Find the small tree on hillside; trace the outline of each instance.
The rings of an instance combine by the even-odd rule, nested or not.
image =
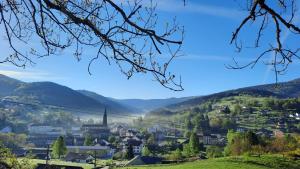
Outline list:
[[[195,132],[193,132],[190,137],[190,139],[189,143],[190,149],[192,154],[195,155],[199,153],[199,144],[200,146],[199,140]]]
[[[145,156],[150,156],[151,154],[151,152],[147,146],[144,146],[142,150],[142,155]]]
[[[93,144],[93,140],[91,135],[89,134],[88,133],[85,137],[84,144],[86,146],[91,146]]]
[[[171,153],[169,157],[170,161],[171,160],[179,161],[182,157],[182,154],[180,149],[177,149]]]
[[[191,155],[191,149],[189,144],[184,144],[183,147],[183,155],[186,157],[190,157]]]
[[[191,131],[193,129],[193,125],[190,119],[188,117],[185,121],[185,124],[187,131]]]
[[[53,156],[56,158],[61,158],[61,156],[65,155],[67,151],[67,150],[64,138],[61,135],[54,143],[52,147],[53,150],[52,151]]]
[[[242,108],[239,104],[235,104],[233,108],[233,111],[231,113],[234,115],[238,115],[242,113]]]

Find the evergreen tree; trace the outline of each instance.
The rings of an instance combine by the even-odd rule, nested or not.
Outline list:
[[[185,121],[185,125],[187,130],[190,131],[192,130],[193,126],[193,125],[190,119],[188,117]]]
[[[259,139],[257,135],[253,132],[251,131],[247,131],[245,134],[245,140],[248,144],[252,146],[253,145],[258,145],[259,143]]]
[[[223,113],[228,114],[232,113],[231,112],[230,108],[227,106],[226,105],[223,111]]]
[[[151,151],[149,150],[147,146],[144,146],[142,150],[142,155],[145,156],[150,156],[151,155]]]
[[[191,131],[187,131],[184,133],[184,137],[189,138],[191,134]]]
[[[84,146],[91,146],[93,144],[93,140],[91,135],[89,134],[88,133],[85,137],[84,144]]]
[[[134,158],[133,146],[131,145],[130,145],[127,147],[126,156],[125,155],[126,159],[131,160],[133,158]]]
[[[200,146],[199,140],[195,132],[193,132],[190,137],[190,139],[189,143],[190,149],[192,154],[195,155],[199,153],[199,144]]]
[[[52,147],[52,152],[53,156],[57,158],[61,158],[61,156],[65,155],[67,151],[67,150],[64,138],[61,135],[54,143]]]

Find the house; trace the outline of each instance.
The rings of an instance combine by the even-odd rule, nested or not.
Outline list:
[[[81,130],[81,127],[72,127],[71,130],[71,135],[75,137],[83,137],[83,134]]]
[[[67,146],[67,148],[68,152],[81,153],[96,152],[97,156],[97,157],[102,158],[109,158],[113,156],[115,152],[115,149],[113,147],[109,146],[102,146],[96,145],[98,146]]]
[[[50,153],[51,155],[51,149],[45,148],[27,148],[29,149],[25,149],[32,154],[35,158],[44,160],[49,159],[51,159]],[[47,155],[48,153],[48,157]]]
[[[217,145],[218,143],[218,139],[216,135],[210,135],[212,134],[208,135],[203,135],[203,144],[206,145]]]
[[[30,134],[27,139],[28,143],[32,143],[33,144],[37,147],[47,147],[49,145],[53,144],[54,141],[60,136],[62,135],[57,135],[51,134],[53,135],[41,134]]]
[[[162,127],[159,125],[157,124],[152,126],[148,128],[147,127],[147,131],[150,133],[157,133],[159,130],[160,132]]]
[[[111,132],[115,134],[119,134],[120,130],[124,129],[125,128],[121,125],[118,125],[114,127],[111,129]]]
[[[18,149],[13,149],[11,150],[12,154],[13,154],[17,157],[25,157],[27,153],[27,150],[20,148],[16,148]]]
[[[222,137],[220,134],[212,134],[207,132],[199,131],[197,134],[200,143],[203,143],[203,145],[214,145],[223,144],[220,141]]]
[[[230,109],[229,106],[225,105],[226,106],[221,106],[218,111],[218,113],[222,113],[229,114],[230,113]]]
[[[125,137],[132,137],[136,136],[138,132],[137,131],[132,129],[128,129],[125,135]]]
[[[123,138],[121,145],[123,149],[123,152],[126,152],[128,147],[128,146],[132,146],[133,148],[133,150],[134,154],[138,155],[141,154],[143,147],[143,142],[139,139],[135,137],[133,138],[128,137],[124,139]]]
[[[90,156],[92,155],[87,154],[83,154],[79,153],[70,152],[65,156],[65,160],[70,162],[83,163],[92,163],[94,158],[95,157]]]
[[[0,130],[0,133],[11,133],[12,132],[12,128],[9,126],[8,126],[4,127],[4,128]]]
[[[163,159],[159,157],[143,156],[139,156],[139,155],[137,156],[131,160],[126,164],[124,165],[126,166],[141,165],[159,164],[161,164]]]
[[[267,110],[261,110],[260,113],[263,117],[264,116],[268,115],[269,111]]]
[[[248,129],[243,127],[237,127],[236,130],[238,132],[242,132],[240,133],[248,131]]]
[[[262,128],[256,131],[256,135],[268,137],[272,137],[271,136],[273,132],[269,130]]]
[[[44,160],[48,160],[46,159],[50,160],[51,158],[49,153],[48,158],[46,153],[37,153],[39,154],[34,154],[34,157],[37,159]]]
[[[276,128],[280,130],[284,130],[286,127],[285,120],[281,119],[277,122],[276,127]]]
[[[289,116],[290,118],[294,118],[296,120],[300,120],[300,113],[296,113],[294,114],[290,114]]]

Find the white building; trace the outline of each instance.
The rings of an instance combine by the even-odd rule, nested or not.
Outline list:
[[[128,146],[132,146],[133,150],[133,153],[136,154],[141,154],[144,144],[143,143],[140,139],[136,138],[137,137],[131,138],[128,137],[124,139],[123,140],[121,144],[123,148],[123,152],[126,152],[128,147]]]

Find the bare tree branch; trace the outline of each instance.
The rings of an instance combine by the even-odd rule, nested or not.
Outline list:
[[[251,0],[247,2],[249,14],[245,17],[237,28],[233,33],[230,43],[235,45],[239,52],[241,51],[242,47],[236,42],[240,41],[239,39],[241,30],[246,27],[246,24],[257,22],[261,21],[256,38],[255,43],[255,48],[261,47],[260,46],[262,34],[266,31],[266,26],[274,25],[275,31],[274,39],[275,41],[275,45],[271,45],[260,54],[252,61],[244,65],[240,66],[236,60],[234,60],[234,65],[227,66],[227,68],[232,69],[242,69],[248,67],[252,68],[269,53],[273,57],[271,61],[266,63],[267,65],[271,65],[274,69],[276,80],[277,83],[278,79],[278,75],[283,74],[287,70],[288,66],[292,63],[294,59],[300,59],[298,55],[300,48],[290,48],[286,45],[284,45],[284,40],[282,34],[282,30],[286,29],[298,37],[300,33],[300,29],[295,22],[295,15],[298,11],[297,12],[296,0],[277,0],[272,2],[264,0]],[[274,6],[271,7],[269,3],[278,4],[275,8]]]
[[[118,1],[106,0],[92,1],[94,0],[4,0],[0,2],[0,24],[4,29],[4,36],[7,40],[11,50],[12,54],[1,60],[0,63],[9,62],[17,66],[24,67],[29,64],[34,64],[35,56],[39,58],[51,55],[59,54],[64,50],[72,50],[75,57],[79,60],[83,57],[89,57],[83,54],[86,50],[91,49],[96,51],[88,66],[88,71],[91,75],[91,67],[95,61],[101,58],[105,58],[109,64],[114,61],[123,73],[129,78],[138,73],[151,73],[158,82],[169,89],[177,91],[183,90],[181,80],[177,83],[173,74],[168,71],[168,67],[171,61],[179,55],[181,47],[184,29],[175,22],[167,24],[165,31],[161,31],[157,28],[158,22],[158,18],[155,12],[155,5],[144,7],[141,0],[128,1],[126,4]],[[20,43],[31,47],[27,51],[18,47]],[[38,42],[42,48],[31,44],[33,42]]]

